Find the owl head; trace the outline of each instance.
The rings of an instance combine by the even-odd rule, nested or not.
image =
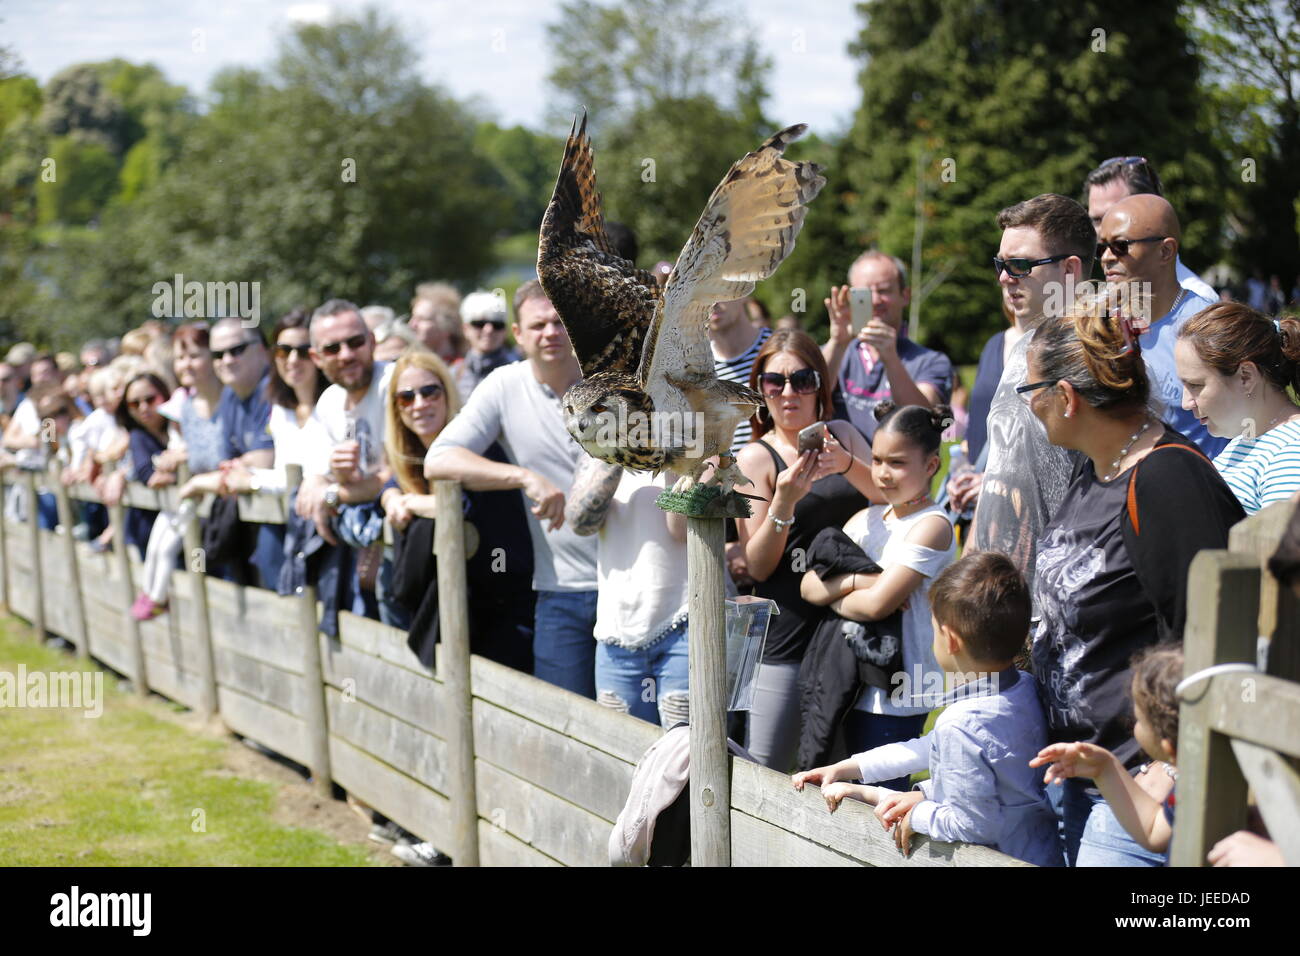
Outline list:
[[[598,374],[573,385],[563,396],[562,405],[566,429],[583,448],[594,457],[607,462],[639,470],[653,468],[663,452],[654,446],[653,403],[647,394],[620,376]]]

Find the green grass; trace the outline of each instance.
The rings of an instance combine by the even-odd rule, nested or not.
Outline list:
[[[164,717],[169,705],[154,698],[145,702],[123,691],[107,673],[104,679],[102,716],[90,719],[80,710],[45,708],[7,708],[0,711],[0,861],[7,865],[106,866],[325,866],[370,865],[369,858],[361,848],[343,846],[322,833],[280,825],[272,820],[275,786],[236,777],[223,768],[222,749],[238,745],[192,732]],[[16,673],[20,663],[30,672],[88,670],[70,656],[38,645],[31,631],[9,618],[0,618],[0,672]]]

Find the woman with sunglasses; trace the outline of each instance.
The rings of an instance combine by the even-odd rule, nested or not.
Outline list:
[[[1028,347],[1026,383],[1018,387],[1054,445],[1081,452],[1063,500],[1039,538],[1033,589],[1039,619],[1032,632],[1032,668],[1043,689],[1051,743],[1083,741],[1109,749],[1135,775],[1142,764],[1141,749],[1133,736],[1129,662],[1136,653],[1163,640],[1180,640],[1185,622],[1189,566],[1198,550],[1227,548],[1229,528],[1244,516],[1241,506],[1209,460],[1188,439],[1157,419],[1148,406],[1150,387],[1141,350],[1131,346],[1122,327],[1099,308],[1077,307],[1064,318],[1044,320]],[[1073,780],[1049,789],[1064,824],[1065,856],[1070,865],[1154,866],[1165,857],[1145,850],[1131,839],[1087,781]],[[1170,788],[1160,775],[1147,788],[1163,783],[1162,799]]]
[[[782,772],[789,772],[796,756],[800,730],[798,673],[803,654],[821,611],[801,599],[800,584],[805,570],[795,553],[805,553],[819,530],[829,526],[841,527],[865,505],[864,495],[880,501],[871,479],[867,441],[848,421],[829,421],[832,414],[832,383],[820,349],[804,331],[781,329],[770,336],[754,360],[749,383],[766,400],[752,419],[754,440],[739,450],[738,467],[754,484],[753,517],[739,521],[739,534],[757,595],[776,601],[781,612],[771,619],[749,718],[748,749],[760,763]],[[821,449],[801,452],[798,445],[800,431],[819,422],[826,423]]]
[[[1213,462],[1249,515],[1275,502],[1288,500],[1300,487],[1300,408],[1288,392],[1288,387],[1300,394],[1300,321],[1293,317],[1273,319],[1239,303],[1223,302],[1195,314],[1179,331],[1174,348],[1175,363],[1183,388],[1182,408],[1192,411],[1213,436],[1232,439]]]
[[[127,452],[117,470],[101,482],[100,493],[104,503],[111,507],[120,501],[127,481],[147,482],[154,472],[154,459],[166,449],[168,441],[167,422],[158,409],[168,398],[167,384],[154,372],[139,372],[127,382],[124,399],[117,411],[117,422],[128,435]],[[127,508],[125,517],[124,542],[135,546],[142,560],[157,512],[143,509]]]

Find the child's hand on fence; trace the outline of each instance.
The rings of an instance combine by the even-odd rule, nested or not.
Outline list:
[[[919,791],[895,792],[880,788],[878,802],[874,813],[887,831],[894,827],[897,823],[909,814],[912,807],[924,800],[924,794]]]
[[[794,788],[799,791],[803,791],[805,784],[809,783],[823,787],[830,785],[836,780],[833,766],[823,766],[794,774],[791,778]]]
[[[829,812],[834,813],[842,801],[847,797],[854,797],[856,792],[855,785],[844,782],[836,782],[822,786],[822,795],[826,802]]]
[[[1110,752],[1103,748],[1087,743],[1077,742],[1056,744],[1043,748],[1035,758],[1029,762],[1029,766],[1036,767],[1049,764],[1044,779],[1045,784],[1060,783],[1071,777],[1096,778],[1102,774],[1111,756]]]
[[[919,800],[912,803],[899,821],[894,826],[894,835],[895,843],[905,858],[910,854],[910,844],[913,834],[910,819]]]

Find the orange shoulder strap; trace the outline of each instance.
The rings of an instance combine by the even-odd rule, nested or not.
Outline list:
[[[1140,534],[1136,492],[1136,478],[1140,460],[1131,471],[1127,489],[1127,513],[1135,535]],[[1175,448],[1196,454],[1208,462],[1208,458],[1197,447],[1173,443],[1159,446],[1152,450],[1151,455],[1163,448]]]

